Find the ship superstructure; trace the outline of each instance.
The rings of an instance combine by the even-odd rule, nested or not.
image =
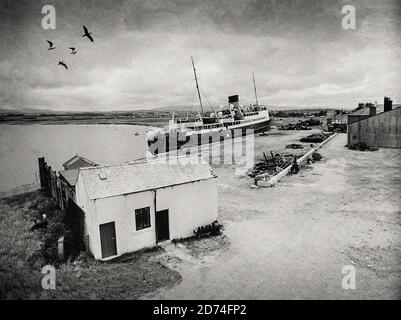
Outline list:
[[[270,118],[269,113],[266,107],[259,105],[257,95],[255,79],[253,74],[253,79],[255,99],[255,104],[245,107],[239,104],[239,95],[233,95],[228,97],[228,103],[226,108],[216,110],[211,106],[212,112],[208,113],[204,112],[204,109],[194,62],[192,57],[191,57],[200,107],[200,111],[197,118],[190,121],[187,119],[175,119],[174,117],[170,120],[167,128],[149,131],[147,136],[149,148],[149,151],[155,154],[177,150],[183,147],[192,147],[199,145],[216,142],[237,137],[243,135],[261,133],[270,130]]]

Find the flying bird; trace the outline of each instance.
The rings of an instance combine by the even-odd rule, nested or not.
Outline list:
[[[73,47],[68,48],[71,50],[71,53],[69,53],[75,55],[77,52],[75,48]]]
[[[52,42],[48,40],[47,41],[49,44],[49,46],[48,50],[54,50],[56,48],[53,43],[54,42]]]
[[[86,26],[84,25],[83,24],[84,33],[85,34],[81,36],[84,37],[88,37],[88,38],[91,42],[95,42],[94,41],[91,35],[92,32],[89,32]]]
[[[60,65],[64,67],[68,70],[68,68],[64,61],[59,61],[58,65]]]

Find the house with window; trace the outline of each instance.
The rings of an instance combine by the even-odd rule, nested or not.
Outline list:
[[[163,241],[193,236],[193,230],[199,227],[207,225],[216,220],[218,215],[216,179],[208,164],[175,164],[146,162],[126,164],[116,166],[94,167],[80,168],[76,184],[76,203],[85,212],[84,233],[87,248],[95,258],[101,260],[114,258],[122,254],[153,246]]]

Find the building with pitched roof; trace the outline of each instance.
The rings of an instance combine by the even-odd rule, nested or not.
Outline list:
[[[84,167],[93,167],[99,165],[92,161],[81,156],[77,154],[76,155],[64,163],[63,166],[65,170],[69,170],[78,169]]]
[[[79,168],[94,167],[99,165],[96,163],[81,156],[77,154],[63,164],[64,170],[59,171],[58,174],[59,180],[58,178],[59,187],[61,194],[60,196],[61,200],[59,203],[61,209],[67,208],[66,207],[69,199],[75,201],[75,186],[78,178]]]
[[[117,166],[89,167],[80,169],[75,187],[76,191],[76,203],[85,213],[85,236],[87,249],[92,253],[95,258],[103,260],[113,258],[122,254],[153,246],[162,241],[188,237],[192,235],[194,229],[211,223],[216,220],[218,215],[216,178],[208,164],[173,164],[152,162],[126,164]]]

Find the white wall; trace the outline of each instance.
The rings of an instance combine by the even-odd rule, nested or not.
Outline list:
[[[90,201],[86,192],[82,179],[79,176],[75,188],[76,193],[75,196],[75,201],[78,206],[85,212],[84,227],[84,238],[86,249],[92,252],[93,246],[91,237],[89,235],[92,233],[92,206],[90,205]],[[88,236],[89,236],[89,243],[85,242]]]
[[[193,235],[193,230],[198,227],[203,226],[212,222],[217,219],[218,212],[217,197],[217,189],[215,179],[210,179],[197,182],[160,189],[157,190],[157,202],[156,207],[158,211],[169,209],[170,239],[185,238]]]
[[[77,187],[77,202],[85,212],[85,223],[90,240],[90,250],[96,259],[102,259],[99,225],[111,222],[115,222],[117,255],[123,254],[156,245],[155,216],[155,191],[150,191],[87,201],[84,196],[78,196],[83,193],[83,185],[78,183]],[[169,209],[170,239],[186,237],[193,235],[193,229],[210,223],[217,219],[218,210],[217,205],[217,188],[215,178],[156,190],[156,210]],[[135,209],[150,207],[151,227],[136,231],[135,222]]]
[[[95,200],[93,204],[94,208],[93,221],[94,226],[92,236],[93,241],[95,244],[92,252],[97,260],[102,258],[101,251],[100,233],[99,226],[105,223],[114,222],[115,224],[117,255],[141,249],[144,247],[153,245],[155,242],[155,234],[154,193],[151,191],[141,193],[117,196],[109,198]],[[136,231],[135,210],[136,209],[150,206],[151,227]]]

